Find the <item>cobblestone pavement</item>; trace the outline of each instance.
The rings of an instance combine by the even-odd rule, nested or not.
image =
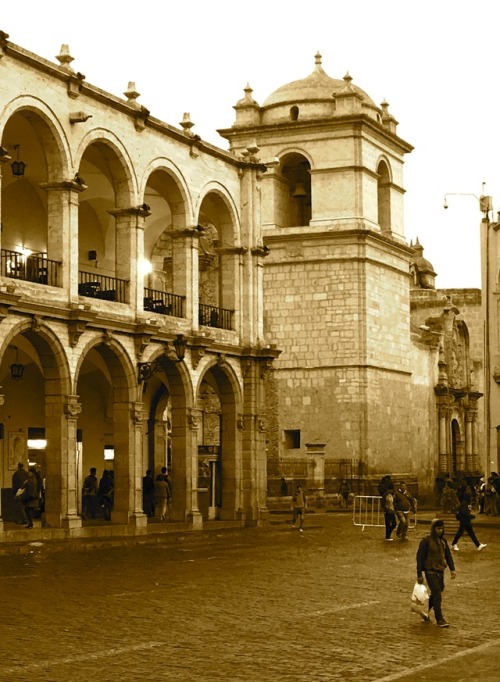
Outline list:
[[[419,524],[406,543],[383,541],[383,529],[354,527],[348,514],[308,515],[304,534],[286,524],[264,530],[252,529],[172,536],[157,544],[77,551],[51,552],[34,543],[31,553],[0,556],[0,680],[133,682],[137,681],[226,682],[324,681],[347,680],[358,682],[500,680],[500,626],[497,597],[500,554],[499,527],[480,527],[477,535],[489,546],[479,554],[468,539],[461,540],[461,551],[456,554],[457,580],[446,579],[444,613],[453,626],[446,630],[424,622],[409,611],[410,597],[415,579],[415,553],[418,541],[429,529]]]

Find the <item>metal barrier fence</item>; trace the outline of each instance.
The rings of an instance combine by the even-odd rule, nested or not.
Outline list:
[[[353,525],[362,527],[363,532],[366,527],[385,527],[384,511],[381,506],[381,496],[358,496],[354,496],[353,505]],[[414,529],[417,522],[417,513],[409,512],[409,520],[408,529]]]

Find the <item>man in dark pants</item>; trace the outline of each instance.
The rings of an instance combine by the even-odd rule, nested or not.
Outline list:
[[[420,542],[416,557],[417,567],[417,580],[419,584],[424,584],[423,573],[424,573],[430,591],[429,606],[429,612],[433,607],[436,620],[436,625],[440,627],[449,627],[448,623],[443,616],[441,607],[442,599],[442,593],[445,589],[444,580],[444,571],[448,565],[453,580],[455,576],[455,567],[448,543],[444,536],[444,523],[442,519],[432,519],[430,534],[424,537]],[[428,616],[422,615],[423,620],[429,620]]]
[[[18,508],[19,512],[19,516],[16,520],[16,523],[21,524],[28,524],[28,519],[25,512],[24,507],[21,501],[15,498],[16,493],[22,486],[28,478],[29,476],[28,472],[24,468],[23,463],[19,462],[16,470],[12,477],[12,492]]]
[[[465,532],[468,534],[478,551],[483,550],[487,545],[479,542],[472,527],[472,520],[476,517],[471,511],[470,498],[466,495],[460,503],[456,515],[457,520],[459,520],[460,525],[452,542],[452,550],[459,551],[458,542],[464,533]]]
[[[96,517],[98,497],[98,481],[96,475],[96,468],[92,467],[88,476],[85,478],[83,486],[82,517],[84,519],[90,518],[95,519]]]

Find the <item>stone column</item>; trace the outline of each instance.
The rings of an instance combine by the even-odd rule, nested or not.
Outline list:
[[[142,265],[144,258],[144,240],[143,235],[145,218],[151,214],[147,205],[143,204],[142,206],[117,209],[109,212],[115,217],[115,276],[128,282],[128,302],[136,309],[143,309],[143,298],[144,276],[142,269]]]
[[[317,498],[324,497],[325,490],[324,487],[325,461],[325,443],[306,443],[307,473],[307,484],[308,494]]]
[[[184,312],[186,319],[193,321],[193,329],[197,329],[199,325],[198,320],[199,279],[198,266],[198,242],[199,232],[194,228],[186,228],[188,229],[176,231],[172,235],[172,266],[173,270],[172,283],[172,293],[178,295],[185,296],[185,308]]]
[[[470,470],[477,472],[481,471],[481,467],[478,444],[478,407],[477,402],[478,398],[474,394],[473,396],[469,395],[469,404],[468,415],[470,415],[470,432],[471,446],[470,448],[471,460]]]
[[[71,181],[43,183],[39,185],[47,192],[47,258],[61,262],[58,274],[58,286],[70,291],[72,297],[76,297],[78,293],[78,279],[79,261],[78,242],[79,220],[78,216],[79,208],[79,195],[88,188],[81,182]]]
[[[82,408],[77,395],[47,395],[45,401],[45,421],[47,442],[46,455],[45,490],[45,511],[43,515],[43,525],[56,528],[80,528],[82,521],[78,513],[78,493],[77,428],[77,421]]]
[[[186,519],[191,522],[194,530],[200,530],[203,526],[202,516],[198,506],[198,431],[201,424],[201,410],[197,408],[190,408],[187,414],[187,421],[188,427],[186,445],[186,466],[185,470],[186,474]]]
[[[442,473],[446,472],[451,473],[449,470],[448,436],[448,426],[447,417],[448,411],[445,405],[440,405],[438,414],[439,424],[439,460],[438,464],[439,472]]]
[[[0,454],[3,455],[1,461],[5,463],[5,430],[4,430],[0,444]],[[1,493],[0,496],[0,532],[4,531],[4,525],[2,508],[2,504]],[[0,491],[7,487],[4,482],[3,478],[5,466],[3,466],[1,471],[0,480]],[[0,396],[0,406],[4,406],[4,396],[2,393]],[[0,178],[1,181],[1,175]]]
[[[473,430],[474,416],[468,408],[465,414],[465,471],[470,472],[474,469],[473,458]]]
[[[114,440],[114,508],[112,514],[112,523],[127,525],[132,524],[146,532],[147,518],[142,510],[142,435],[143,403],[125,401],[115,401],[113,412]]]

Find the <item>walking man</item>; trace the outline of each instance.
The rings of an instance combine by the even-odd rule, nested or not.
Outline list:
[[[300,532],[303,532],[303,527],[305,515],[306,506],[307,502],[305,493],[301,485],[298,485],[295,493],[293,496],[292,502],[293,514],[292,525],[295,529],[297,518],[299,519],[299,528]]]
[[[417,572],[417,580],[420,585],[424,583],[423,572],[430,591],[429,610],[434,609],[437,626],[445,628],[450,627],[442,612],[442,593],[445,589],[444,572],[447,566],[450,570],[452,579],[455,579],[455,567],[448,543],[444,535],[444,523],[442,519],[432,519],[430,533],[421,540],[416,554]],[[422,613],[422,618],[428,622],[429,617]]]
[[[397,524],[396,519],[396,515],[394,507],[394,490],[393,486],[389,488],[386,488],[382,496],[381,505],[384,512],[385,530],[385,541],[393,541],[391,535]]]
[[[460,503],[456,513],[456,517],[460,524],[458,529],[452,542],[452,550],[459,551],[458,542],[464,533],[465,531],[472,540],[478,551],[482,551],[487,545],[479,542],[472,527],[472,521],[475,517],[471,510],[470,499],[469,497],[464,497]]]

